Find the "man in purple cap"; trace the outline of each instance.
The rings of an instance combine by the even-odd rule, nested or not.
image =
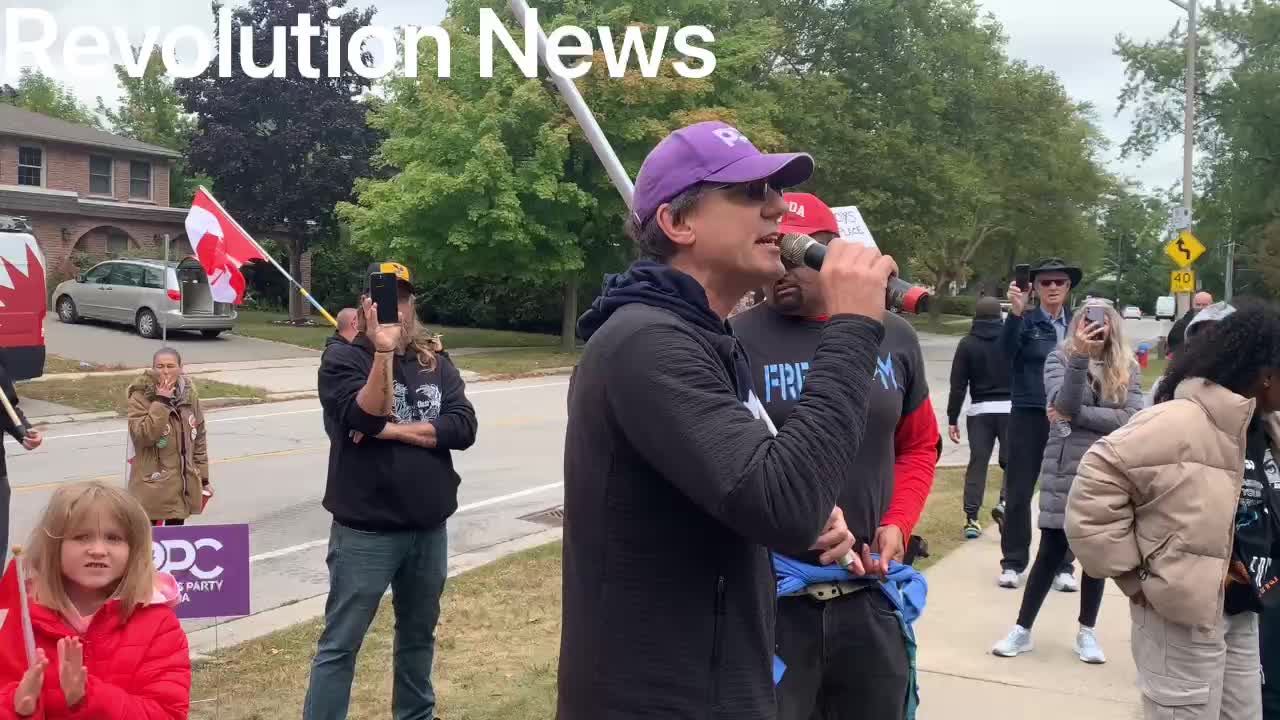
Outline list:
[[[778,246],[780,221],[786,211],[779,189],[808,180],[814,161],[805,154],[761,154],[738,129],[708,121],[673,132],[652,151],[640,169],[627,230],[643,255],[626,272],[606,278],[601,295],[578,321],[578,334],[588,342],[570,384],[566,435],[563,615],[558,704],[559,720],[666,718],[774,719],[776,711],[772,673],[775,581],[766,546],[813,546],[829,561],[852,555],[855,572],[871,564],[865,546],[860,559],[836,502],[840,481],[859,449],[883,325],[887,277],[896,269],[893,260],[859,244],[833,240],[819,277],[831,314],[810,364],[803,390],[785,428],[776,432],[752,390],[751,364],[724,319],[745,292],[773,283],[785,273]]]

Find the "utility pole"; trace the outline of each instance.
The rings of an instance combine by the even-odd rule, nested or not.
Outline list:
[[[1188,13],[1186,50],[1184,129],[1183,206],[1190,215],[1193,202],[1193,158],[1195,107],[1195,68],[1197,40],[1197,25],[1198,21],[1197,0],[1168,0]],[[1179,293],[1176,302],[1176,317],[1179,318],[1190,309],[1191,297],[1189,293]]]
[[[1120,303],[1121,298],[1122,264],[1122,247],[1121,243],[1123,235],[1118,234],[1117,239],[1116,273],[1115,288],[1115,307],[1117,311],[1122,311]]]

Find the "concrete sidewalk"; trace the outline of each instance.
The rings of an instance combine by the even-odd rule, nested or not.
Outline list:
[[[916,626],[920,693],[919,720],[1085,720],[1131,720],[1141,717],[1141,704],[1130,647],[1128,601],[1109,580],[1096,631],[1108,661],[1102,665],[1085,665],[1073,651],[1081,594],[1050,591],[1034,626],[1035,651],[1012,659],[993,656],[990,648],[1014,626],[1025,585],[1013,591],[996,586],[1001,556],[998,529],[993,526],[977,539],[964,544],[926,572],[929,589],[926,609]],[[1031,547],[1033,558],[1038,544],[1038,532]]]

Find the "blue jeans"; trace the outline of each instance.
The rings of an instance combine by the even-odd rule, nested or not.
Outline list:
[[[440,599],[447,575],[447,535],[445,523],[431,530],[381,533],[354,530],[336,522],[332,523],[327,562],[330,575],[330,589],[325,608],[325,626],[318,643],[303,711],[303,720],[346,720],[357,654],[389,584],[392,589],[395,624],[392,707],[394,720],[433,720],[436,700],[431,681],[436,626],[440,609]]]

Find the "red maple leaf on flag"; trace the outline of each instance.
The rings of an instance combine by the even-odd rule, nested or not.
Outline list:
[[[185,222],[187,235],[201,264],[208,276],[213,297],[216,302],[242,304],[245,290],[245,280],[239,268],[248,261],[267,259],[256,243],[203,186],[197,191]]]
[[[9,561],[5,573],[0,579],[0,681],[19,681],[29,666],[23,627],[23,616],[22,595],[19,588],[18,559],[15,557]]]

